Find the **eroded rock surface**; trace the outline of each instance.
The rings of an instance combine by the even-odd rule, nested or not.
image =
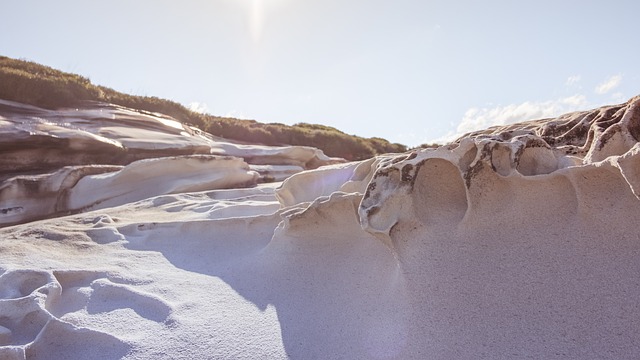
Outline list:
[[[110,104],[90,102],[84,108],[53,110],[43,109],[10,101],[0,100],[0,154],[0,166],[3,170],[2,176],[16,172],[31,172],[57,169],[64,166],[109,164],[114,165],[125,165],[140,159],[171,156],[201,154],[239,157],[251,164],[264,165],[297,165],[307,169],[338,162],[345,160],[328,157],[318,149],[301,146],[284,146],[280,147],[239,144],[209,135],[196,128],[185,125],[166,115],[131,109]]]
[[[556,118],[502,126],[467,134],[451,144],[435,149],[427,149],[380,160],[360,207],[361,221],[364,227],[376,232],[388,233],[403,213],[410,214],[428,223],[446,215],[445,223],[459,223],[466,216],[478,216],[475,208],[488,201],[493,191],[497,195],[513,188],[523,189],[555,179],[566,184],[573,196],[591,196],[580,191],[594,191],[584,184],[588,174],[604,173],[608,177],[618,178],[614,183],[621,182],[640,199],[640,144],[640,97],[634,97],[624,104],[568,114]],[[567,196],[567,192],[559,190],[557,196]],[[547,192],[556,192],[555,187],[549,187]]]
[[[476,132],[440,148],[381,156],[361,162],[336,164],[294,174],[280,184],[260,184],[255,187],[169,194],[67,217],[0,228],[0,358],[83,357],[91,350],[109,359],[183,358],[508,359],[634,359],[640,357],[640,261],[638,180],[640,175],[638,131],[639,97],[624,104]],[[127,167],[101,173],[99,168],[82,178],[117,191],[118,176],[127,177]],[[58,183],[76,182],[73,168],[54,177]],[[146,163],[132,163],[152,175]],[[172,179],[154,185],[177,184]]]
[[[48,110],[0,99],[0,226],[122,204],[147,197],[178,192],[249,186],[266,181],[280,181],[294,173],[345,160],[325,156],[323,152],[315,148],[299,146],[283,146],[279,147],[239,144],[215,137],[161,114],[146,112],[103,103],[88,103],[85,107],[77,109]]]

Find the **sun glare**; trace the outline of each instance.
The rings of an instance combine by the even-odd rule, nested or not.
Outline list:
[[[259,42],[262,36],[263,23],[264,17],[263,0],[251,0],[250,13],[250,17],[249,21],[250,31],[251,38],[253,42]]]
[[[245,0],[241,2],[246,8],[246,14],[248,21],[248,31],[252,41],[256,43],[260,42],[264,36],[265,26],[268,19],[272,21],[272,16],[278,16],[278,12],[286,9],[286,5],[292,3],[288,0]]]

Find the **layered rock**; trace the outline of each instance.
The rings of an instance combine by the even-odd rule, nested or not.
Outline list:
[[[318,189],[312,184],[309,192],[318,195],[315,201],[303,196],[294,197],[306,202],[293,209],[290,193],[305,193],[294,185],[314,182],[302,180],[307,172],[290,177],[278,192],[282,202],[290,206],[274,239],[306,239],[336,226],[346,229],[338,241],[317,239],[307,250],[338,245],[358,262],[358,252],[345,245],[369,233],[386,246],[398,265],[396,280],[377,283],[383,289],[394,292],[405,302],[401,308],[388,308],[389,312],[398,311],[388,323],[395,327],[385,338],[395,340],[386,347],[394,358],[474,359],[563,357],[573,359],[592,357],[611,359],[636,357],[640,354],[637,307],[640,245],[636,221],[640,214],[638,191],[640,168],[640,96],[620,105],[568,114],[558,118],[510,125],[469,134],[446,146],[373,160],[366,188],[345,193],[339,184]],[[329,170],[316,181],[328,185],[335,175]],[[351,225],[348,218],[358,223],[361,233]],[[344,185],[353,178],[343,173]],[[379,268],[371,261],[372,272]],[[348,271],[348,265],[335,273]],[[367,356],[364,352],[350,356]],[[296,249],[306,245],[295,243]]]
[[[446,215],[445,223],[459,223],[465,217],[477,216],[479,204],[487,202],[491,194],[507,200],[504,194],[509,189],[525,189],[531,184],[542,183],[551,179],[562,179],[569,191],[558,191],[558,196],[569,196],[584,189],[591,192],[585,181],[587,174],[600,173],[617,180],[610,186],[621,182],[638,198],[640,183],[640,144],[640,97],[636,97],[623,104],[563,115],[555,119],[535,121],[498,127],[465,135],[451,144],[435,149],[427,149],[387,159],[380,162],[364,196],[360,209],[361,222],[366,230],[388,233],[397,222],[399,214],[405,213],[420,218],[422,223],[429,223]]]
[[[239,157],[251,164],[264,165],[296,165],[306,169],[343,161],[342,159],[328,157],[318,149],[300,146],[287,146],[277,147],[239,144],[212,136],[193,127],[185,125],[166,115],[141,111],[104,103],[88,103],[84,108],[72,109],[48,110],[0,99],[0,153],[0,167],[5,177],[10,173],[41,172],[59,169],[64,166],[109,164],[114,165],[125,165],[141,159],[183,155],[201,154]]]
[[[148,197],[179,192],[250,186],[266,181],[280,181],[294,173],[345,160],[325,156],[323,152],[315,148],[299,146],[268,146],[239,144],[215,137],[161,114],[146,112],[103,103],[88,103],[84,108],[74,109],[48,110],[0,99],[0,202],[0,226],[109,206],[114,206]]]
[[[259,175],[239,158],[207,155],[195,155],[139,160],[125,166],[68,166],[50,174],[16,176],[4,181],[0,187],[0,224],[15,224],[42,218],[98,209],[126,204],[158,195],[209,190],[214,189],[237,188],[255,185]]]
[[[490,359],[563,358],[634,359],[640,354],[640,287],[640,241],[636,221],[640,214],[638,193],[640,97],[624,104],[476,132],[443,147],[389,155],[350,164],[336,164],[295,174],[278,186],[264,183],[252,188],[160,195],[123,206],[0,229],[0,357],[23,359],[44,353],[63,358],[83,357],[92,350],[108,358],[203,358]],[[117,176],[95,173],[85,177],[116,190]]]

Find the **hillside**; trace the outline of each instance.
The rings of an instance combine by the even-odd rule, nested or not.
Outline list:
[[[193,112],[177,102],[156,97],[128,95],[103,86],[93,84],[88,78],[78,75],[57,70],[37,63],[0,56],[0,99],[10,100],[49,109],[72,107],[87,101],[100,101],[142,110],[166,114],[184,123],[195,126],[216,136],[234,140],[267,145],[302,145],[315,147],[324,151],[329,156],[340,157],[350,160],[361,160],[385,153],[407,151],[406,146],[390,142],[381,138],[364,138],[347,134],[332,127],[302,123],[291,126],[276,123],[266,124],[251,120],[243,120]]]

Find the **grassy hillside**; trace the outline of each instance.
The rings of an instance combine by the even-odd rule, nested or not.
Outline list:
[[[265,124],[250,120],[242,120],[197,113],[189,110],[179,103],[154,97],[127,95],[106,87],[92,84],[89,79],[78,75],[64,72],[32,62],[0,56],[0,98],[52,109],[79,105],[82,101],[91,100],[107,102],[147,111],[163,113],[185,123],[196,126],[214,135],[241,141],[271,145],[303,145],[316,147],[323,150],[328,156],[337,156],[352,160],[365,159],[382,153],[406,151],[406,146],[399,144],[393,144],[381,138],[363,138],[346,134],[332,127],[302,123],[291,126],[280,124]]]

